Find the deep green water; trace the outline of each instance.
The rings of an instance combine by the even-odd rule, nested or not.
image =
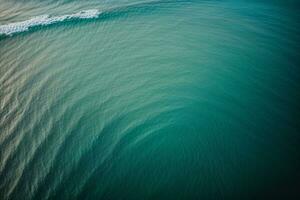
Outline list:
[[[110,1],[0,0],[0,26],[42,15],[60,16],[88,9],[97,9],[102,12],[98,18],[69,20],[45,26],[37,26],[23,32],[0,36],[0,199],[138,199],[295,199],[299,198],[300,171],[300,1],[250,1],[235,0],[149,1]]]

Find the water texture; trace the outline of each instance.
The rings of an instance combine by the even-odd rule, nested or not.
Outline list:
[[[0,0],[0,200],[77,199],[217,199],[299,199],[300,170],[300,1],[268,0],[133,0],[58,0]]]

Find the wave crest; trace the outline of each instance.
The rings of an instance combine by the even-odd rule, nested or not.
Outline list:
[[[92,9],[88,10],[84,10],[73,14],[64,15],[60,16],[55,16],[43,15],[35,17],[25,21],[12,23],[5,25],[0,25],[0,35],[13,35],[11,34],[27,31],[32,27],[48,25],[73,19],[87,19],[96,18],[102,13],[98,10],[96,9]]]

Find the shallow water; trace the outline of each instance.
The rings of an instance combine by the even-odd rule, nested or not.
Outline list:
[[[298,1],[242,1],[234,0],[204,1],[200,0],[184,1],[76,1],[0,0],[0,104],[0,199],[257,199],[281,197],[290,199],[297,198],[300,173],[300,115],[300,71],[299,67],[300,51],[300,7]],[[1,29],[41,16],[46,15],[53,19],[91,9],[100,11],[98,16],[89,19],[77,17],[49,24],[38,24],[7,35]]]

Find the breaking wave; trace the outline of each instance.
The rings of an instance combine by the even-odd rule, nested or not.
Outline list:
[[[24,21],[12,23],[0,26],[0,35],[11,35],[15,33],[18,33],[28,31],[30,28],[38,26],[44,26],[61,22],[68,20],[77,19],[86,19],[97,18],[101,13],[99,10],[95,9],[91,9],[89,10],[84,10],[73,14],[69,14],[60,16],[56,16],[44,15],[38,16]]]

